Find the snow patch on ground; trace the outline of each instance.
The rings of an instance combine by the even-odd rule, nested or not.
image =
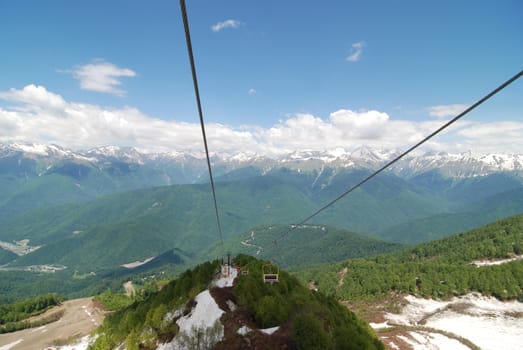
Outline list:
[[[496,315],[486,316],[488,315],[478,316],[464,315],[448,310],[429,319],[426,326],[452,332],[470,340],[484,350],[509,349],[522,349],[523,335],[523,319],[512,317]]]
[[[275,327],[263,329],[260,329],[260,331],[266,334],[270,335],[277,331],[279,328],[279,326],[277,326]]]
[[[383,328],[394,324],[414,326],[420,325],[452,333],[469,340],[484,350],[493,350],[502,348],[511,349],[522,349],[523,333],[523,303],[515,301],[503,302],[491,297],[487,297],[474,293],[460,297],[456,297],[449,301],[443,301],[418,298],[411,296],[404,298],[410,303],[405,306],[400,314],[385,314],[386,322],[371,324],[374,328]],[[460,349],[459,342],[444,335],[420,330],[411,333],[407,340],[405,336],[397,337],[412,345],[414,350],[429,349]]]
[[[227,287],[232,287],[233,285],[234,280],[237,276],[237,269],[232,266],[228,268],[229,272],[229,274],[224,276],[222,276],[218,279],[214,281],[213,285],[220,288]]]
[[[244,336],[251,332],[253,330],[248,327],[244,325],[243,327],[242,325],[242,327],[238,329],[237,334]]]
[[[190,314],[177,320],[180,331],[189,333],[194,327],[199,328],[207,328],[212,327],[217,320],[219,320],[224,311],[220,309],[218,305],[210,294],[209,290],[205,290],[196,296],[195,300],[197,304]]]
[[[164,350],[185,349],[194,348],[196,339],[202,339],[198,346],[202,348],[212,348],[212,346],[223,339],[224,335],[224,328],[220,320],[225,311],[220,308],[208,290],[205,290],[195,297],[195,306],[188,315],[179,318],[176,322],[179,328],[179,333],[170,343],[162,344],[156,350]],[[219,277],[213,281],[211,285],[218,288],[231,287],[238,273],[237,269],[231,266],[223,265]],[[237,330],[237,334],[244,336],[253,331],[252,329],[244,325]],[[264,333],[270,335],[278,330],[280,326],[258,330]],[[230,311],[234,312],[238,308],[231,300],[227,300],[226,303]],[[180,309],[175,312],[170,314],[168,318],[172,318],[179,313]]]
[[[229,308],[230,311],[234,312],[237,308],[236,304],[230,300],[227,300],[226,303]]]
[[[13,342],[0,347],[0,350],[9,350],[18,344],[23,341],[23,339],[19,339],[19,340]]]
[[[420,332],[408,332],[412,337],[418,344],[413,345],[415,350],[434,349],[434,350],[439,349],[444,350],[448,349],[457,350],[470,350],[469,347],[463,344],[457,340],[449,338],[444,335],[438,333]]]
[[[389,327],[388,321],[384,321],[386,322],[378,323],[370,322],[369,325],[374,329],[386,328]]]
[[[224,312],[218,305],[207,289],[196,296],[195,299],[196,305],[188,315],[180,318],[176,321],[179,327],[179,334],[169,343],[160,345],[157,350],[183,349],[188,348],[187,341],[184,337],[185,336],[190,338],[195,332],[204,331],[212,328],[217,324],[221,324],[219,320]],[[224,335],[223,328],[222,326],[221,333],[211,342],[223,340]]]
[[[389,347],[395,350],[400,350],[400,347],[395,344],[394,342],[390,342],[389,344],[388,342]]]
[[[419,298],[409,295],[404,298],[410,303],[404,307],[401,314],[394,314],[388,313],[384,316],[388,321],[385,322],[390,325],[415,325],[428,315],[445,309],[452,301],[440,301],[436,300]]]

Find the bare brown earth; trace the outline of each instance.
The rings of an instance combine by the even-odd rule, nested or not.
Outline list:
[[[405,304],[402,294],[391,293],[390,295],[381,299],[370,302],[366,301],[360,301],[355,303],[347,301],[341,303],[355,313],[361,318],[368,322],[381,323],[386,320],[384,316],[385,313],[390,312],[395,313],[400,311]],[[377,332],[377,335],[388,350],[413,350],[412,346],[403,340],[401,337],[411,338],[406,329],[400,329],[402,328],[385,333]]]
[[[224,326],[224,340],[216,344],[213,349],[218,350],[251,349],[259,350],[288,349],[296,348],[290,342],[290,325],[286,324],[281,326],[276,332],[271,335],[266,334],[258,330],[253,318],[246,312],[240,308],[232,311],[226,301],[236,304],[236,299],[231,287],[225,287],[223,288],[214,288],[210,289],[210,293],[221,309],[227,311],[221,316],[221,321]],[[243,326],[247,326],[252,330],[245,336],[238,335],[238,330]]]
[[[28,329],[12,333],[4,334],[0,335],[0,349],[19,350],[35,350],[54,349],[53,345],[55,341],[59,340],[63,341],[67,339],[79,338],[90,333],[94,329],[101,324],[104,318],[104,312],[93,303],[92,298],[84,298],[64,302],[59,306],[51,309],[39,317],[45,317],[49,315],[63,310],[64,314],[60,320],[41,327]],[[8,345],[13,344],[13,346]]]

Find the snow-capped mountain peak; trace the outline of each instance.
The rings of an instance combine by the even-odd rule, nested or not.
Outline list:
[[[351,152],[340,147],[324,151],[300,150],[288,154],[273,157],[242,152],[212,155],[212,165],[218,165],[225,172],[249,166],[261,169],[263,174],[271,169],[285,167],[299,171],[323,171],[324,167],[337,168],[350,168],[376,170],[399,155],[397,150],[379,150],[363,146]],[[41,161],[47,167],[64,160],[87,162],[94,164],[108,164],[114,162],[143,165],[153,164],[177,164],[186,169],[190,167],[200,171],[206,167],[204,151],[187,152],[183,151],[155,152],[131,147],[106,146],[84,151],[75,151],[63,148],[57,145],[47,145],[34,143],[11,143],[0,145],[0,159],[17,156]],[[455,154],[443,152],[425,152],[417,151],[406,156],[391,166],[390,171],[400,176],[409,177],[435,170],[448,177],[457,178],[484,176],[496,172],[515,172],[523,176],[523,154],[496,154],[476,155],[471,152]]]

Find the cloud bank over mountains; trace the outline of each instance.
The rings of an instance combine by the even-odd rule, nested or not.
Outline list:
[[[75,149],[87,149],[106,145],[131,146],[147,150],[167,150],[190,151],[203,149],[198,119],[191,123],[165,120],[153,118],[133,107],[111,108],[90,104],[67,101],[61,96],[48,90],[44,86],[28,85],[21,89],[11,89],[0,93],[0,124],[0,142],[16,141],[54,143]],[[218,124],[205,125],[211,152],[242,152],[264,155],[277,155],[299,150],[315,150],[319,151],[340,147],[350,151],[362,145],[375,148],[405,150],[442,125],[446,120],[431,118],[423,122],[395,119],[382,111],[341,109],[331,113],[326,119],[309,114],[295,114],[268,128],[256,126],[233,126]],[[478,153],[520,153],[523,148],[523,122],[504,121],[484,123],[464,119],[454,125],[442,135],[428,142],[425,148],[453,152],[472,151]],[[444,107],[438,105],[436,110],[443,111]]]

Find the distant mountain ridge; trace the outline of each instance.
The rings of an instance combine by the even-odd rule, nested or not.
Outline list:
[[[156,256],[169,248],[178,248],[195,255],[217,242],[206,164],[202,154],[172,153],[146,153],[133,148],[104,147],[82,152],[77,152],[53,145],[23,144],[0,145],[0,241],[10,244],[27,240],[31,246],[44,246],[35,252],[17,259],[18,265],[57,264],[68,266],[83,265],[102,268]],[[399,168],[384,172],[311,220],[310,224],[325,225],[393,242],[410,244],[439,238],[476,227],[487,222],[523,212],[523,177],[519,171],[521,156],[515,155],[474,157],[470,155],[455,156],[439,154],[407,158],[395,164]],[[275,159],[242,155],[214,155],[212,160],[224,239],[235,239],[257,225],[288,225],[299,221],[371,174],[373,170],[393,158],[397,153],[361,148],[350,153],[340,149],[324,152],[297,152]],[[9,262],[15,257],[3,252],[0,261]],[[105,254],[112,245],[118,247],[118,253]],[[413,168],[401,168],[401,162],[411,163]],[[142,242],[139,249],[134,242]]]
[[[34,168],[39,176],[49,172],[64,162],[72,162],[91,166],[101,170],[110,168],[112,164],[142,167],[146,167],[159,172],[164,171],[166,176],[164,184],[200,182],[206,174],[205,156],[203,152],[170,151],[166,152],[152,152],[129,147],[106,146],[83,151],[75,151],[56,145],[46,145],[34,143],[10,143],[0,145],[0,170],[6,168],[9,160],[19,160],[9,165],[21,167],[26,162],[35,161]],[[351,152],[341,148],[322,151],[313,151],[303,150],[273,157],[244,153],[240,151],[234,154],[216,153],[211,157],[217,175],[221,175],[240,168],[253,167],[262,174],[276,168],[283,167],[301,171],[321,171],[325,168],[366,169],[375,170],[401,154],[396,150],[381,150],[361,147]],[[465,178],[489,175],[496,172],[511,172],[523,176],[523,154],[490,154],[476,155],[470,152],[451,154],[444,152],[430,152],[422,153],[417,151],[399,160],[389,170],[400,177],[410,177],[435,170],[449,178]],[[173,178],[176,172],[168,167],[184,167],[184,176]]]

